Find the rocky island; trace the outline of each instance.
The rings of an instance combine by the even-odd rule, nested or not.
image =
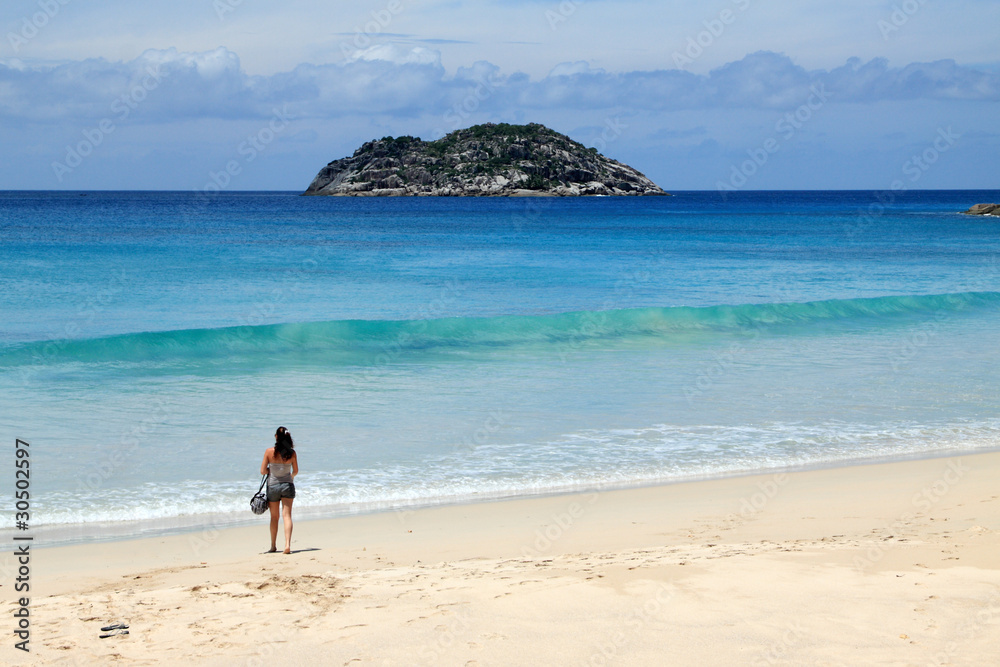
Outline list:
[[[333,161],[321,169],[304,194],[343,196],[574,196],[597,195],[667,195],[664,191],[641,173],[540,124],[515,125],[486,123],[455,131],[434,142],[408,136],[388,137],[364,143],[352,156]]]
[[[992,203],[984,203],[980,204],[976,204],[964,213],[968,215],[977,215],[1000,216],[1000,205]]]

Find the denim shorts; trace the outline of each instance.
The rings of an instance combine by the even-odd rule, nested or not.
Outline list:
[[[293,499],[295,496],[295,490],[294,483],[286,482],[280,482],[267,486],[267,498],[269,502],[277,502],[282,498],[286,498]]]

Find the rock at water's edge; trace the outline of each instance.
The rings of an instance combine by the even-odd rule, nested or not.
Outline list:
[[[981,203],[973,206],[968,210],[964,212],[964,214],[971,215],[979,215],[996,216],[1000,217],[1000,205],[991,203]]]

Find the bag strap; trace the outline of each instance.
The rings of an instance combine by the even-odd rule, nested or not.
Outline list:
[[[257,493],[261,493],[263,489],[268,477],[268,473],[265,473],[262,477],[262,481]]]

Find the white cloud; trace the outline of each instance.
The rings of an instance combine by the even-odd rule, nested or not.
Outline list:
[[[520,73],[504,75],[494,64],[480,61],[449,76],[441,64],[437,50],[388,44],[361,51],[355,59],[342,64],[300,65],[292,70],[265,77],[246,75],[236,54],[223,48],[200,53],[183,53],[175,49],[149,50],[128,63],[93,59],[54,65],[29,66],[11,62],[0,66],[0,117],[38,122],[76,121],[105,117],[114,101],[138,94],[136,113],[147,123],[196,118],[257,118],[270,116],[274,107],[288,104],[300,117],[335,118],[346,115],[380,113],[407,117],[444,113],[475,93],[477,110],[501,113],[522,109],[624,109],[654,111],[712,108],[789,109],[803,103],[817,86],[823,86],[834,103],[869,103],[888,100],[1000,101],[1000,76],[945,61],[912,64],[896,69],[880,58],[863,63],[855,58],[832,70],[807,71],[784,55],[760,51],[701,75],[679,70],[659,70],[612,73],[581,62],[558,64],[546,77],[534,80]],[[153,75],[158,79],[154,90],[141,91]]]
[[[176,48],[161,50],[151,49],[144,52],[137,60],[140,66],[144,63],[160,65],[170,67],[174,65],[194,71],[202,78],[208,80],[217,80],[232,74],[238,74],[241,69],[239,57],[222,46],[211,51],[200,53],[179,53]]]
[[[421,47],[408,48],[392,43],[387,43],[373,46],[358,52],[354,54],[350,61],[386,62],[398,65],[427,65],[437,67],[441,67],[441,55],[439,51]]]
[[[567,62],[558,64],[549,72],[548,77],[569,76],[584,74],[604,74],[604,69],[592,69],[589,63],[585,61],[578,61],[574,62]]]

